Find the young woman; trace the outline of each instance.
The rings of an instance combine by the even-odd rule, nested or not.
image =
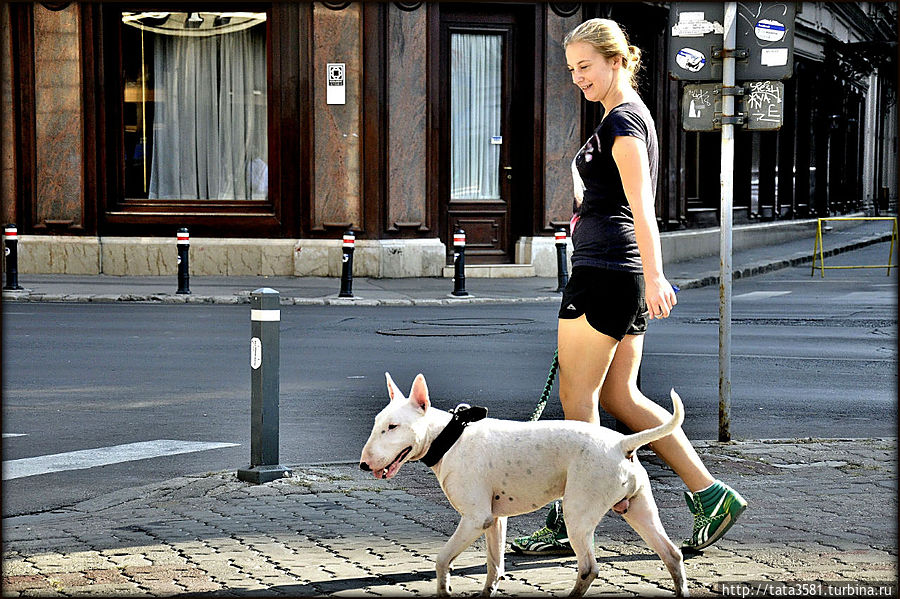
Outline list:
[[[608,19],[590,19],[571,31],[563,41],[569,72],[587,100],[603,104],[604,115],[595,132],[576,155],[572,167],[575,189],[575,207],[572,222],[572,274],[562,297],[558,325],[560,398],[566,418],[600,424],[598,405],[635,432],[657,426],[669,417],[665,410],[645,397],[636,386],[644,336],[650,319],[668,317],[676,304],[675,291],[664,275],[654,201],[658,167],[658,143],[652,116],[635,89],[635,75],[640,65],[640,49],[629,45],[620,25]],[[685,548],[701,550],[722,537],[746,507],[746,501],[731,488],[711,476],[681,429],[650,445],[683,480],[690,492],[684,494],[694,518],[693,535],[682,544]],[[559,502],[555,503],[548,516],[547,526],[530,536],[517,538],[511,544],[515,551],[530,554],[571,553]]]

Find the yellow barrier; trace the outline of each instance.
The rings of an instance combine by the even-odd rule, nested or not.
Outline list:
[[[818,218],[811,275],[814,276],[816,268],[816,262],[818,258],[821,275],[824,279],[826,269],[880,268],[886,268],[888,277],[890,274],[890,269],[897,266],[892,263],[894,250],[894,246],[898,236],[898,226],[896,217],[832,217],[828,218]],[[888,263],[885,265],[863,265],[841,266],[824,266],[824,254],[822,234],[822,223],[825,221],[892,221],[892,226],[890,250],[888,258]]]

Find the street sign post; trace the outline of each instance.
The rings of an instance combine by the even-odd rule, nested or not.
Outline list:
[[[722,130],[720,180],[721,191],[719,313],[720,318],[719,335],[719,416],[718,439],[721,443],[730,441],[731,368],[731,340],[732,254],[733,186],[735,106],[735,95],[723,93],[721,122]],[[731,89],[735,87],[736,68],[734,56],[729,53],[736,48],[736,2],[729,2],[725,4],[724,15],[722,89]]]
[[[738,2],[713,3],[697,2],[672,3],[669,15],[670,46],[667,66],[673,79],[715,83],[686,84],[682,100],[683,127],[690,132],[722,130],[720,175],[721,205],[720,225],[719,344],[719,441],[730,441],[731,365],[732,240],[735,125],[741,125],[752,131],[778,130],[782,123],[784,88],[780,81],[792,76],[795,8],[794,3]],[[738,81],[750,81],[745,85],[738,85]]]

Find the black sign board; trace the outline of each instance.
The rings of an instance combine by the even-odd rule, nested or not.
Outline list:
[[[791,2],[749,2],[737,4],[736,33],[736,81],[760,80],[783,80],[792,76],[793,59],[795,4]],[[672,78],[691,81],[722,81],[722,56],[724,25],[724,3],[676,2],[671,4],[669,19],[670,46],[668,66]]]
[[[749,131],[769,131],[779,129],[783,124],[784,84],[780,81],[754,81],[740,86],[744,93],[737,96],[736,108],[737,116],[742,119],[741,127]],[[682,100],[682,110],[683,126],[686,131],[714,131],[721,128],[722,105],[722,83],[691,83],[685,85]]]

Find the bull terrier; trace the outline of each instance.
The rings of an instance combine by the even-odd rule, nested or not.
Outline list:
[[[487,546],[487,578],[481,596],[493,596],[503,575],[507,518],[536,510],[561,496],[570,542],[577,558],[578,575],[570,596],[582,596],[600,572],[594,553],[594,530],[605,513],[613,507],[628,523],[661,558],[673,578],[676,596],[689,596],[682,554],[664,531],[650,487],[648,474],[635,455],[637,448],[671,434],[683,422],[683,407],[680,397],[672,390],[673,418],[658,427],[627,436],[598,425],[569,420],[523,422],[484,418],[485,409],[462,405],[453,413],[432,407],[424,375],[418,374],[407,399],[389,375],[385,373],[391,402],[377,415],[370,435],[361,453],[360,468],[380,479],[392,479],[406,462],[421,460],[432,468],[448,500],[461,517],[458,527],[436,558],[437,596],[450,594],[449,572],[452,561],[484,533]]]

